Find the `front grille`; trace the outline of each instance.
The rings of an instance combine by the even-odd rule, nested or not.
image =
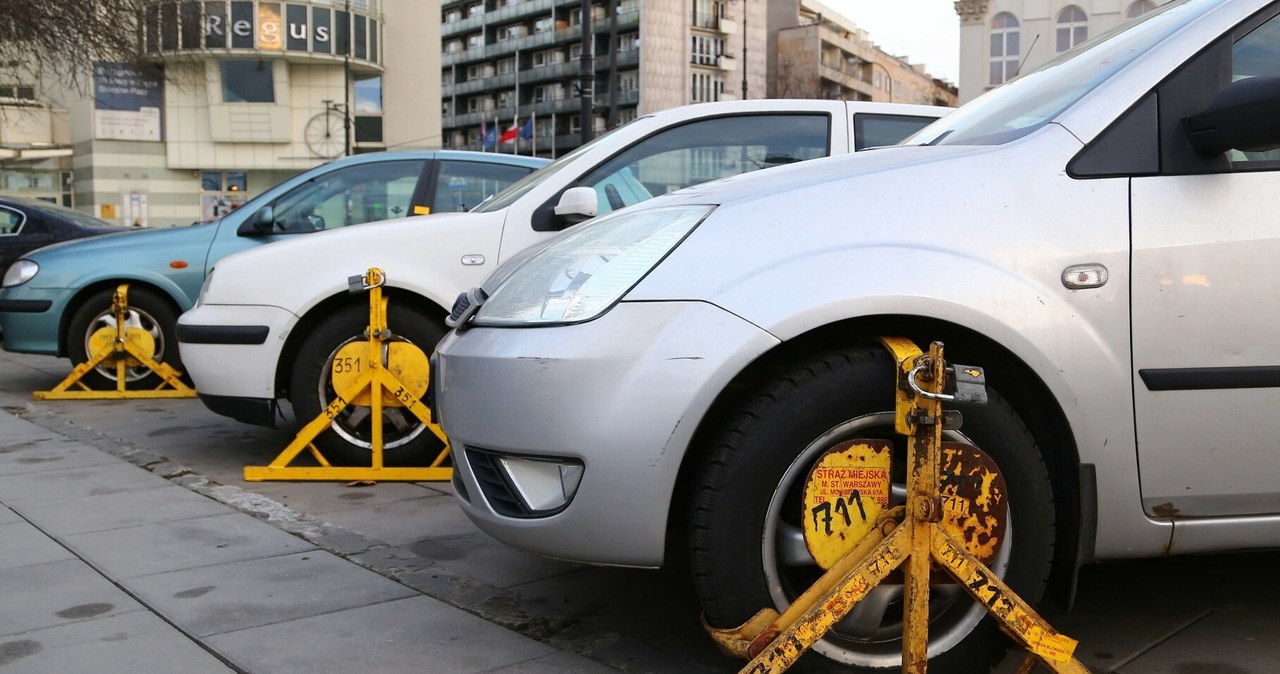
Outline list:
[[[486,500],[497,514],[515,518],[530,518],[532,514],[523,503],[506,479],[503,471],[498,465],[497,455],[487,451],[468,448],[465,451],[472,472]]]

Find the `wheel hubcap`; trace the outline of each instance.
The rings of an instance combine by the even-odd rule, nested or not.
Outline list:
[[[863,416],[842,423],[810,443],[782,477],[769,502],[762,541],[764,571],[774,605],[782,611],[822,573],[807,547],[799,518],[802,511],[802,492],[811,467],[825,451],[844,441],[855,438],[887,438],[895,442],[890,499],[890,507],[905,502],[905,444],[893,432],[893,414],[887,412]],[[865,667],[893,667],[901,665],[902,607],[902,584],[889,581],[879,585],[848,614],[814,649],[834,661]],[[985,610],[976,604],[954,582],[931,583],[929,654],[940,654],[960,643],[985,616]],[[1013,535],[1013,523],[1010,515],[1003,544],[989,566],[1002,577],[1008,567]],[[947,432],[947,439],[964,442],[967,438],[956,432]]]
[[[152,357],[156,362],[164,362],[166,345],[163,332],[155,318],[139,308],[130,306],[126,308],[124,330],[137,329],[142,330],[151,336],[154,346]],[[113,334],[118,329],[115,315],[109,310],[98,315],[90,322],[84,337],[84,352],[91,358],[93,354],[92,338],[95,333],[107,327]],[[139,364],[134,364],[125,368],[125,382],[135,382],[147,377],[152,372],[147,368]],[[109,381],[117,382],[117,371],[113,361],[109,359],[94,370]]]
[[[372,451],[372,407],[352,404],[347,406],[332,422],[331,429],[350,445]],[[415,440],[427,428],[406,407],[384,406],[382,413],[384,451],[402,446]],[[320,374],[317,393],[321,410],[325,408],[337,396],[333,383],[334,361],[345,346],[358,342],[365,343],[365,337],[353,337],[340,344],[330,353]],[[411,343],[402,337],[395,335],[383,340],[388,343]]]

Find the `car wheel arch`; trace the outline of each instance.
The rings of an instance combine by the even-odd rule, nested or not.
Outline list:
[[[1082,504],[1079,453],[1062,407],[1039,376],[1016,354],[987,337],[961,325],[921,316],[863,316],[820,326],[777,345],[741,370],[717,397],[699,423],[682,461],[668,514],[668,555],[685,547],[683,525],[702,464],[718,431],[761,385],[805,355],[826,348],[873,343],[878,335],[910,336],[923,346],[930,340],[944,341],[953,360],[981,366],[1027,425],[1043,455],[1054,490],[1058,532],[1050,591],[1068,603],[1081,557],[1087,562],[1092,546],[1094,504]]]
[[[312,329],[331,314],[347,306],[358,304],[368,305],[367,294],[354,295],[342,292],[323,299],[310,307],[294,325],[281,350],[274,377],[276,399],[288,398],[292,370],[299,350]],[[408,290],[388,285],[384,290],[384,295],[391,303],[405,303],[437,323],[447,332],[444,321],[449,312],[430,299]]]

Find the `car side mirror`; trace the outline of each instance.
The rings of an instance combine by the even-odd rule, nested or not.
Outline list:
[[[237,230],[238,236],[259,236],[271,233],[274,229],[274,223],[275,221],[273,207],[269,205],[264,207],[249,217],[241,224]]]
[[[598,213],[598,199],[595,189],[591,187],[573,187],[566,190],[562,195],[558,203],[554,208],[554,214],[574,224],[595,217]]]
[[[1185,119],[1184,126],[1189,142],[1197,153],[1206,157],[1214,157],[1232,149],[1244,151],[1265,151],[1280,147],[1280,76],[1246,78],[1229,84],[1214,96],[1208,108]]]

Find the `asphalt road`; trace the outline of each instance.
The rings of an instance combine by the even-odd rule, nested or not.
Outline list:
[[[429,594],[563,650],[573,651],[623,671],[730,672],[742,664],[719,654],[701,628],[696,599],[683,567],[677,563],[660,571],[602,568],[544,559],[508,547],[479,532],[454,505],[448,483],[382,483],[364,486],[345,483],[244,482],[243,466],[267,464],[291,441],[297,425],[288,419],[276,431],[247,425],[209,413],[198,400],[32,401],[29,392],[53,387],[70,369],[65,360],[0,352],[0,406],[46,428],[117,454],[140,450],[164,459],[151,467],[155,472],[198,475],[228,488],[221,496],[274,522],[282,510],[284,519],[332,524],[334,531],[353,533],[351,548],[333,551],[427,585]],[[1048,606],[1043,613],[1059,630],[1080,640],[1077,656],[1094,671],[1238,674],[1280,671],[1280,586],[1273,577],[1280,552],[1118,562],[1085,567],[1075,610],[1067,615]],[[1011,656],[997,670],[1012,671],[1015,658]],[[330,537],[335,548],[344,548],[342,535]]]

